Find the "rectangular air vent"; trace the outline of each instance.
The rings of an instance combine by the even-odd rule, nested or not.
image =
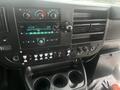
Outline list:
[[[84,10],[78,9],[74,9],[74,20],[89,20],[102,19],[100,20],[105,19],[107,18],[107,11],[105,10],[106,11],[98,10]]]
[[[105,29],[107,18],[107,11],[105,10],[88,10],[78,9],[74,9],[73,24],[73,29],[74,27],[73,34],[88,33],[92,32],[93,31],[105,31],[103,29]],[[97,25],[96,24],[98,25],[94,28],[99,27],[95,30],[91,30],[92,27],[93,29],[93,25]],[[97,29],[100,27],[101,29]]]

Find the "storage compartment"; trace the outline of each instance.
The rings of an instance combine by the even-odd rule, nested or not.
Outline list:
[[[77,89],[82,90],[86,90],[87,86],[87,81],[85,69],[82,63],[81,62],[77,62],[77,64],[73,64],[73,62],[68,62],[70,63],[66,63],[63,65],[58,66],[60,65],[58,65],[54,67],[52,64],[51,68],[50,66],[48,71],[48,68],[44,68],[44,69],[39,67],[35,69],[39,69],[40,70],[36,70],[32,68],[31,67],[32,75],[32,76],[29,77],[29,75],[31,75],[31,72],[27,73],[26,74],[26,79],[28,87],[28,88],[32,88],[32,90],[75,90]]]

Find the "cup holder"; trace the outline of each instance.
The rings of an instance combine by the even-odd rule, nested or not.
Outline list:
[[[72,84],[71,87],[74,88],[75,87],[80,83],[84,81],[84,77],[83,77],[82,73],[76,70],[72,70],[74,71],[70,71],[68,75],[69,78]]]
[[[53,85],[58,88],[62,88],[66,86],[68,84],[68,80],[65,76],[61,74],[58,74],[54,76],[53,81]]]
[[[50,90],[50,81],[46,78],[41,78],[37,79],[34,83],[34,90]]]

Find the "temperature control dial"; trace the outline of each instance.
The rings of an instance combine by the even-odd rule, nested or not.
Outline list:
[[[35,13],[35,17],[36,17],[41,20],[45,18],[46,16],[46,12],[43,10],[36,10]]]
[[[48,17],[51,19],[57,19],[59,15],[59,14],[58,10],[54,9],[52,9],[48,11]]]
[[[23,18],[26,19],[30,19],[31,17],[30,13],[26,12],[23,13]]]

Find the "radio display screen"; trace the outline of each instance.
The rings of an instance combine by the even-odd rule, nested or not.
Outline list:
[[[53,34],[54,32],[53,31],[53,27],[49,25],[45,26],[36,26],[38,25],[34,26],[30,25],[32,26],[28,26],[26,29],[26,33],[24,34],[29,35],[40,35]]]

